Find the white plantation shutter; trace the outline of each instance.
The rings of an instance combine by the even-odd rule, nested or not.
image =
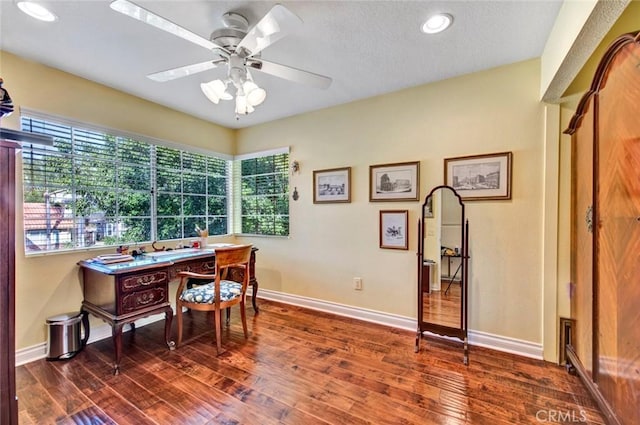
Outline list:
[[[209,228],[210,235],[230,233],[228,206],[231,197],[230,158],[225,155],[191,151],[159,143],[152,139],[98,128],[37,113],[24,112],[21,121],[22,130],[53,136],[53,146],[23,143],[24,227],[26,252],[80,249],[95,246],[147,243],[157,239],[180,239],[195,236],[195,225]]]
[[[262,152],[237,156],[233,164],[234,188],[241,195],[234,203],[234,232],[241,234],[280,236],[289,236],[289,147]]]
[[[183,237],[197,237],[196,227],[209,229],[209,235],[220,235],[229,233],[228,201],[230,192],[230,161],[201,154],[161,146],[157,146],[156,151],[158,239],[175,239]]]

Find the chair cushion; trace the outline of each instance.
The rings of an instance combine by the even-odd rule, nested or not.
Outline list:
[[[213,304],[215,301],[215,287],[214,282],[202,285],[194,286],[183,291],[180,297],[180,300],[191,303],[208,304]],[[242,294],[242,284],[234,281],[222,280],[220,283],[220,292],[221,302],[228,301],[240,297]]]

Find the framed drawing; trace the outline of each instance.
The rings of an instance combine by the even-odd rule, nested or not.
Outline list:
[[[369,198],[370,202],[379,201],[417,201],[419,198],[419,170],[420,162],[410,162],[390,164],[374,165],[370,166],[370,176],[369,180],[370,190],[370,194]]]
[[[511,198],[512,152],[499,153],[451,158],[444,159],[444,183],[454,188],[464,200],[506,200]]]
[[[346,167],[342,168],[338,168],[313,171],[313,203],[349,203],[351,200],[350,194],[351,190],[350,185],[351,167]]]
[[[379,234],[380,248],[408,250],[408,210],[382,210],[380,213]]]

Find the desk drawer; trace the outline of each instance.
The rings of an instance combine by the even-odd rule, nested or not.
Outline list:
[[[170,268],[170,274],[169,279],[172,280],[176,278],[179,272],[185,271],[189,272],[211,274],[215,273],[215,260],[196,260],[194,261],[184,262],[176,264]]]
[[[167,287],[155,287],[126,294],[121,297],[120,314],[127,314],[144,308],[163,303],[167,301]]]
[[[224,278],[232,281],[242,283],[244,279],[244,276],[245,270],[241,268],[229,268],[226,277],[223,275]]]
[[[215,273],[215,260],[212,260],[208,261],[203,261],[197,264],[193,264],[196,269],[195,271],[198,273],[211,274]]]
[[[123,292],[129,292],[140,289],[154,287],[165,284],[168,280],[168,273],[165,271],[159,271],[157,272],[149,272],[149,273],[133,275],[126,277],[120,279],[120,287]]]

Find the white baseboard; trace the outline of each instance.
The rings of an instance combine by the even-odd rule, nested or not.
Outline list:
[[[417,329],[416,319],[408,317],[351,306],[300,296],[264,289],[260,289],[260,298],[271,300],[344,316],[401,329],[413,331]],[[541,344],[469,329],[469,344],[488,348],[536,359],[543,360],[543,348]],[[433,336],[440,337],[435,333]]]
[[[469,344],[484,347],[539,360],[543,360],[543,347],[541,343],[536,343],[499,335],[491,334],[479,331],[469,330]]]
[[[415,320],[407,317],[351,306],[295,295],[264,289],[259,289],[260,294],[259,298],[275,301],[307,308],[314,310],[321,311],[374,323],[390,326],[395,328],[416,331],[416,324]]]
[[[15,357],[15,365],[18,366],[38,360],[46,357],[46,342],[18,350],[17,349]]]
[[[265,289],[260,289],[260,298],[266,299],[307,308],[314,310],[321,311],[405,330],[415,331],[417,327],[415,319],[408,317],[351,306]],[[543,360],[543,348],[541,344],[469,329],[469,344],[536,359]],[[16,351],[16,366],[31,362],[46,357],[46,342]],[[108,323],[91,329],[88,343],[92,343],[112,336],[112,331]],[[136,321],[136,327],[141,327],[160,320],[164,320],[164,315],[160,314]],[[124,331],[128,331],[130,326],[125,326]]]

